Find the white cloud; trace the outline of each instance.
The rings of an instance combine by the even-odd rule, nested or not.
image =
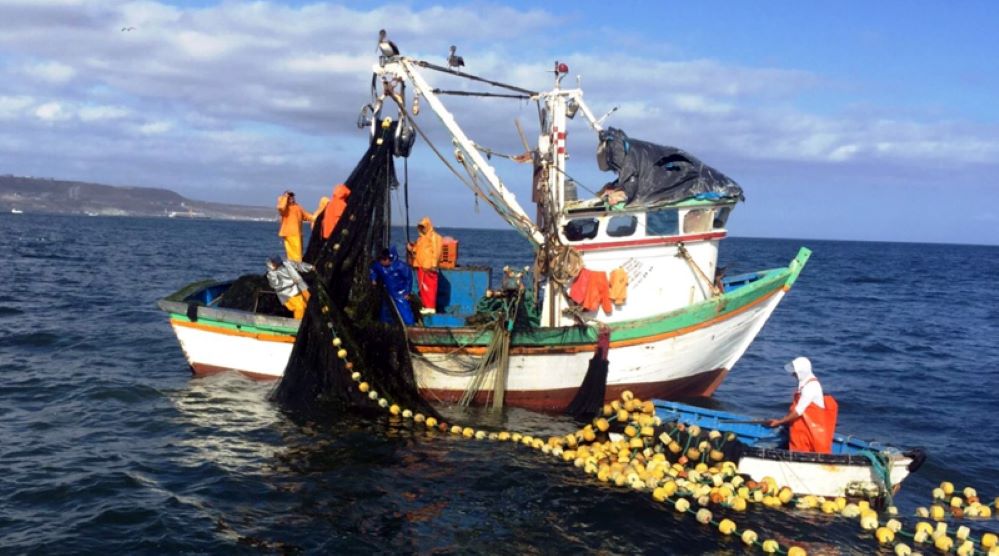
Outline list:
[[[77,110],[77,115],[80,120],[86,122],[92,122],[106,120],[114,120],[126,117],[132,112],[126,108],[117,106],[103,105],[85,106]]]
[[[54,61],[48,61],[40,63],[30,64],[24,68],[25,73],[37,79],[48,82],[57,84],[64,83],[72,79],[77,73],[71,66]]]
[[[236,50],[240,47],[241,40],[237,37],[226,35],[220,36],[198,31],[183,31],[176,35],[175,42],[186,55],[192,58],[200,60],[209,60],[218,59]]]
[[[34,98],[27,96],[0,96],[0,119],[8,119],[16,117],[22,114],[26,108],[30,107],[34,102]]]
[[[173,129],[173,124],[166,121],[153,121],[139,126],[139,131],[144,135],[157,135],[165,133]]]
[[[999,134],[994,126],[892,117],[890,106],[866,115],[814,113],[794,106],[801,95],[829,86],[824,77],[793,68],[744,66],[719,60],[645,58],[641,48],[567,51],[565,41],[545,40],[543,31],[568,22],[561,13],[490,6],[413,8],[403,5],[356,8],[321,2],[295,7],[268,2],[225,2],[192,9],[148,0],[113,3],[82,1],[0,3],[0,68],[0,80],[14,84],[0,99],[1,137],[17,137],[21,149],[18,160],[52,161],[53,128],[38,123],[59,121],[58,133],[66,133],[60,160],[99,160],[112,175],[117,167],[134,166],[131,175],[149,175],[149,183],[162,183],[162,168],[190,164],[189,183],[215,183],[228,173],[239,186],[266,189],[282,172],[298,180],[328,183],[332,172],[348,172],[365,140],[354,124],[359,107],[368,101],[377,30],[385,26],[403,51],[442,64],[450,44],[457,44],[470,72],[538,89],[551,86],[550,62],[556,55],[571,66],[568,87],[581,75],[587,101],[598,117],[615,105],[621,108],[606,122],[637,138],[678,145],[709,161],[721,158],[746,167],[772,162],[859,168],[872,162],[895,167],[939,166],[946,163],[993,164],[999,159]],[[537,128],[534,105],[522,101],[476,100],[449,97],[444,100],[473,139],[508,153],[522,149],[512,119],[520,118],[532,140]],[[577,116],[570,142],[575,168],[591,164],[593,139]],[[435,87],[470,90],[491,90],[439,74],[426,74]],[[420,123],[445,147],[441,129],[424,102]],[[424,169],[431,182],[444,174],[432,160]],[[521,178],[523,166],[504,176]],[[111,161],[101,158],[107,151],[117,154]],[[429,151],[418,147],[417,154],[429,158]]]
[[[35,116],[43,121],[52,122],[68,119],[70,115],[59,102],[48,102],[36,107],[34,112]]]

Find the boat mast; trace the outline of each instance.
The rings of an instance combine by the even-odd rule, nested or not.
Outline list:
[[[565,189],[566,177],[565,169],[567,157],[567,120],[580,111],[594,132],[600,133],[602,127],[583,100],[581,89],[561,89],[561,81],[569,72],[567,64],[556,62],[554,70],[555,81],[553,90],[538,95],[545,109],[539,133],[538,147],[539,159],[544,168],[545,197],[544,227],[554,254],[561,243],[558,229],[567,202]],[[549,266],[546,277],[547,283],[543,305],[546,309],[542,315],[541,326],[558,326],[561,319],[562,310],[569,305],[562,287],[555,282]]]
[[[452,141],[456,149],[456,156],[470,160],[471,164],[463,163],[473,181],[477,181],[477,174],[484,178],[488,187],[483,191],[490,197],[491,203],[502,218],[530,241],[535,249],[544,243],[544,235],[519,204],[514,194],[508,190],[493,168],[481,154],[474,144],[465,134],[453,116],[441,102],[434,90],[418,71],[414,60],[401,56],[388,59],[374,67],[374,73],[388,79],[395,77],[407,80],[416,90],[416,94],[422,96],[452,136]],[[404,112],[406,106],[399,106]]]

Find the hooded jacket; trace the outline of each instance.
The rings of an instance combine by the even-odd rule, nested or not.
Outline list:
[[[281,217],[281,222],[278,237],[286,237],[301,236],[302,224],[303,221],[310,221],[313,219],[312,215],[303,209],[296,203],[289,202],[288,196],[284,195],[279,197],[276,208]]]
[[[427,270],[436,270],[438,266],[442,253],[443,245],[442,238],[435,230],[429,217],[424,217],[418,225],[423,228],[413,248],[413,266],[420,269]]]
[[[346,185],[341,183],[334,188],[331,199],[325,208],[323,217],[322,236],[323,239],[328,239],[332,233],[343,214],[347,205],[347,199],[351,193],[350,189]]]
[[[803,415],[809,404],[814,404],[821,408],[825,409],[824,396],[822,388],[812,371],[812,366],[810,360],[804,357],[798,357],[785,365],[785,370],[796,376],[798,382],[797,393],[799,402],[795,405],[795,410],[798,415]]]
[[[803,357],[798,357],[786,365],[785,369],[796,376],[799,382],[790,409],[800,417],[791,422],[788,429],[789,451],[796,452],[830,453],[838,415],[838,404],[832,396],[824,395],[821,386],[813,374],[810,361]]]
[[[312,266],[306,263],[300,263],[292,261],[284,261],[281,266],[274,269],[269,269],[266,275],[268,281],[274,291],[282,304],[287,303],[289,299],[308,291],[308,286],[300,274],[300,272],[308,272],[313,270]]]
[[[411,325],[415,320],[407,298],[412,290],[413,271],[399,259],[395,246],[390,246],[390,262],[389,266],[384,266],[377,260],[372,263],[369,273],[370,281],[382,283],[396,307],[405,325]],[[387,305],[383,304],[380,319],[384,322],[394,322],[395,320]]]

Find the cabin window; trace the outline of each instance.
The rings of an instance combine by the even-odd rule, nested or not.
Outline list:
[[[563,226],[563,233],[568,241],[580,241],[594,238],[597,234],[599,226],[597,218],[578,218],[570,221]]]
[[[637,228],[638,220],[636,216],[632,215],[617,215],[610,218],[607,224],[606,230],[606,234],[611,237],[625,237],[633,235]]]
[[[646,235],[651,236],[670,236],[679,234],[679,225],[678,212],[675,210],[659,210],[661,211],[648,212],[646,218]]]
[[[695,209],[687,212],[684,218],[683,229],[683,233],[699,233],[711,231],[714,218],[714,213],[713,209]]]
[[[713,227],[715,229],[724,229],[731,211],[731,207],[722,207],[717,210],[714,218]]]

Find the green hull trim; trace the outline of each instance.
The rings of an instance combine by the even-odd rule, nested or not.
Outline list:
[[[803,246],[788,266],[759,272],[760,278],[746,285],[717,297],[670,312],[642,319],[609,324],[612,342],[635,340],[676,332],[701,325],[716,319],[723,319],[785,288],[791,288],[809,259],[811,251]],[[543,328],[514,333],[511,339],[511,347],[561,347],[577,345],[591,345],[596,342],[598,330],[595,326],[571,326],[569,327]],[[442,328],[410,327],[409,334],[411,341],[418,346],[458,348],[487,346],[491,341],[492,331],[466,327]],[[220,320],[199,317],[197,323],[210,326],[249,333],[296,336],[298,327],[238,324]],[[170,319],[183,322],[192,322],[186,315],[170,311]],[[193,284],[184,288],[184,293],[194,288]]]
[[[718,297],[662,314],[642,319],[609,324],[612,342],[635,340],[672,333],[703,324],[715,319],[723,319],[785,288],[791,288],[812,253],[809,249],[802,247],[788,266],[759,272],[763,276],[749,284]],[[522,332],[515,332],[511,339],[511,347],[560,347],[576,345],[591,345],[596,342],[598,330],[595,326],[573,326],[569,327],[543,328]],[[419,346],[460,347],[482,347],[490,344],[492,332],[470,328],[454,328],[444,329],[415,327],[410,329],[410,339]]]
[[[197,321],[191,321],[186,315],[170,312],[169,319],[184,322],[194,322],[208,326],[250,333],[277,335],[285,335],[293,337],[297,335],[298,328],[294,327],[249,325],[232,323],[216,319],[198,318]]]

